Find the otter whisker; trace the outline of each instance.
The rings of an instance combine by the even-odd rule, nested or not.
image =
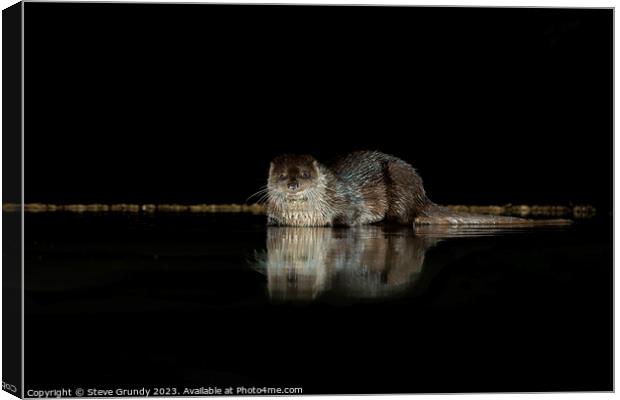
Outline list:
[[[267,185],[262,186],[259,190],[248,197],[245,201],[246,203],[252,198],[258,195],[265,193],[269,191],[269,189],[267,186]]]
[[[264,201],[269,199],[269,193],[266,193],[261,196],[261,197],[256,200],[256,203],[260,204],[264,202]]]

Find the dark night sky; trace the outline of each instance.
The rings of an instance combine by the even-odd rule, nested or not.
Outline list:
[[[270,158],[281,152],[308,152],[323,160],[355,149],[377,149],[394,154],[412,163],[422,175],[431,199],[440,203],[498,204],[507,203],[592,203],[609,211],[612,206],[612,95],[612,10],[273,6],[57,4],[27,3],[25,7],[26,29],[25,191],[26,202],[171,202],[194,203],[242,202],[264,183]]]

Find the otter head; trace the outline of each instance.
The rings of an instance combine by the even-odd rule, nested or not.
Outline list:
[[[306,155],[281,155],[272,160],[270,166],[268,184],[269,191],[281,198],[285,198],[292,201],[305,199],[308,191],[316,188],[318,180],[319,174],[318,162],[312,156]]]

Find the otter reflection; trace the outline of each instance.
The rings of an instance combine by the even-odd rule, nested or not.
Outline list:
[[[426,251],[440,240],[436,238],[416,236],[411,229],[389,230],[380,226],[362,226],[346,229],[291,227],[269,227],[267,233],[267,250],[258,266],[267,276],[267,286],[270,297],[274,300],[312,300],[325,293],[335,294],[339,297],[368,299],[392,296],[403,292],[417,281],[422,271]]]

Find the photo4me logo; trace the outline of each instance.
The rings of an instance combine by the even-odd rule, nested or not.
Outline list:
[[[17,389],[15,385],[10,384],[3,381],[2,384],[2,389],[9,392],[13,393],[17,393]]]

